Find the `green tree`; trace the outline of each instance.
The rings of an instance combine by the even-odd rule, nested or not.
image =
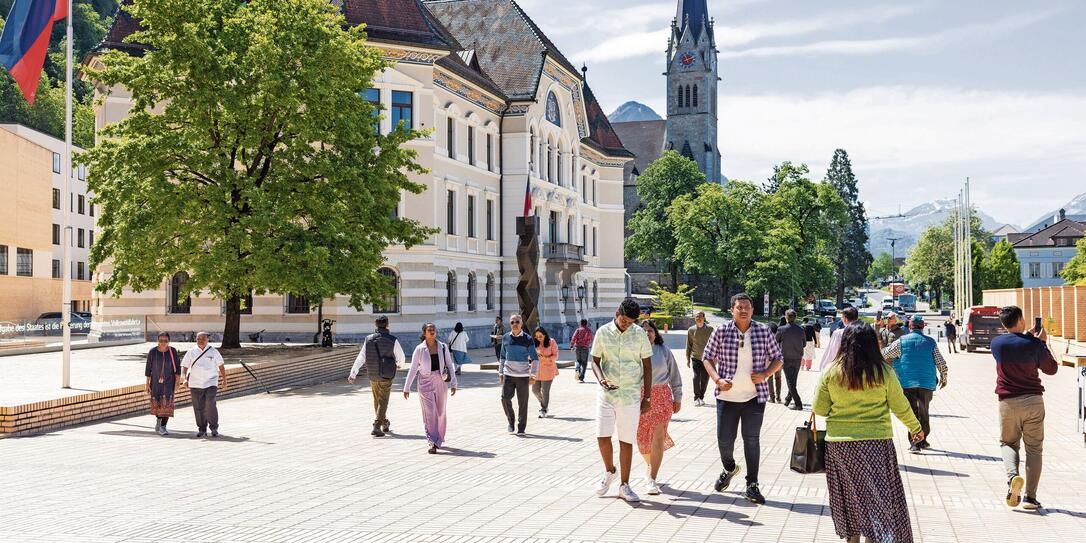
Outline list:
[[[996,243],[988,254],[987,260],[985,264],[985,280],[984,289],[1000,289],[1021,288],[1023,284],[1021,276],[1021,269],[1020,264],[1012,245],[1005,239]]]
[[[835,264],[836,301],[839,306],[843,305],[846,287],[861,286],[874,259],[867,247],[868,237],[868,224],[864,205],[859,199],[858,182],[852,170],[851,162],[846,151],[842,149],[836,149],[824,181],[834,187],[848,209],[845,223],[832,225],[836,236],[832,257]]]
[[[1061,273],[1062,277],[1070,284],[1078,286],[1086,286],[1086,236],[1076,243],[1077,253],[1065,267]]]
[[[634,213],[627,226],[630,232],[625,241],[625,254],[627,258],[643,261],[656,261],[666,264],[671,275],[672,289],[677,289],[679,260],[675,255],[676,240],[671,228],[667,225],[667,207],[680,196],[692,194],[698,186],[705,183],[706,179],[695,162],[669,150],[650,164],[637,180],[637,190],[641,203],[640,208]]]
[[[102,276],[98,289],[118,296],[126,285],[137,291],[155,288],[178,270],[191,276],[180,297],[204,291],[226,301],[223,347],[239,347],[240,300],[251,292],[304,295],[310,302],[347,294],[356,309],[391,291],[388,280],[377,273],[387,245],[416,245],[434,232],[419,223],[393,215],[402,191],[421,192],[425,186],[409,181],[407,172],[425,172],[414,160],[417,153],[402,145],[422,134],[402,126],[385,137],[373,130],[374,109],[358,92],[371,86],[374,75],[388,66],[377,49],[367,46],[363,29],[349,26],[338,9],[326,0],[160,0],[133,3],[129,9],[145,28],[130,39],[150,47],[141,57],[114,51],[104,55],[105,70],[89,74],[108,88],[119,84],[132,93],[131,116],[104,129],[101,143],[89,154],[90,186],[103,210],[98,222],[102,232],[91,253],[92,268],[112,258],[112,272]]]
[[[952,291],[954,287],[955,248],[954,243],[954,225],[957,220],[957,213],[953,213],[943,222],[929,227],[923,233],[915,246],[909,250],[906,260],[901,272],[907,283],[928,285],[934,291],[937,305],[942,306],[942,297],[944,292]],[[990,240],[992,235],[983,229],[980,219],[974,211],[971,218],[974,260],[974,291],[979,284],[977,280],[983,281],[984,273],[982,261],[976,258],[978,254],[983,255],[986,248],[986,242],[981,240]]]
[[[676,238],[675,255],[683,268],[719,277],[722,297],[726,299],[733,285],[744,281],[746,271],[754,266],[760,251],[760,242],[763,236],[762,223],[765,194],[760,188],[749,182],[734,180],[725,185],[706,183],[698,186],[695,193],[679,196],[667,209],[667,224]]]
[[[869,267],[866,277],[868,281],[873,282],[891,276],[894,272],[894,264],[892,255],[887,252],[882,252],[875,258]]]
[[[693,307],[692,295],[696,289],[690,287],[682,283],[674,292],[660,286],[657,282],[653,281],[650,284],[649,291],[654,297],[654,307],[664,315],[672,317],[685,317],[689,315]]]

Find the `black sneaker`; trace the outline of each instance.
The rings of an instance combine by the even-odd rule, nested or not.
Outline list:
[[[1035,497],[1027,496],[1022,499],[1022,508],[1026,510],[1038,510],[1042,508],[1042,506],[1038,500]]]
[[[384,437],[384,433],[378,425],[374,425],[372,431],[371,430],[371,435],[375,437]]]
[[[919,443],[912,443],[909,448],[909,452],[915,454],[919,454],[922,450]]]
[[[522,437],[526,435],[526,430],[524,429],[518,429],[516,433],[517,436]]]
[[[217,430],[211,430],[210,435],[210,437],[214,438],[219,436],[219,434]]]
[[[930,443],[925,439],[926,440],[922,440],[919,444],[920,449],[930,449],[931,447]]]
[[[757,483],[748,483],[746,489],[745,498],[752,503],[757,504],[764,504],[766,500],[760,491]]]
[[[1006,504],[1010,507],[1017,507],[1021,502],[1021,495],[1025,482],[1024,478],[1016,474],[1015,476],[1011,477],[1008,483],[1008,490],[1006,500]]]
[[[203,438],[207,436],[207,435],[206,431],[202,430],[199,430],[196,435],[195,438]]]
[[[516,433],[513,425],[511,424],[509,424],[507,428],[507,433],[510,434],[514,434]]]
[[[382,424],[381,429],[384,433],[390,433],[390,422],[387,420]]]
[[[718,492],[721,492],[729,487],[733,478],[739,473],[741,469],[739,464],[736,464],[731,470],[725,469],[721,473],[714,485],[714,489]]]

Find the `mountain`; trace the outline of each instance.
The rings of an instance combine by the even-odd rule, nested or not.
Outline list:
[[[873,255],[891,251],[890,238],[898,238],[894,252],[899,258],[905,256],[907,252],[918,240],[927,227],[942,222],[955,211],[956,200],[948,199],[919,205],[904,213],[902,217],[880,219],[876,218],[869,221],[869,240],[868,247]],[[1006,224],[1000,222],[978,209],[977,211],[984,228],[991,232]]]
[[[663,120],[656,112],[646,105],[633,101],[628,101],[620,106],[608,116],[608,120],[613,123],[620,122],[636,121],[659,120]]]
[[[1074,220],[1082,221],[1086,220],[1086,193],[1080,194],[1059,208],[1065,212],[1065,217]],[[1038,231],[1046,225],[1051,225],[1057,218],[1059,214],[1059,210],[1055,210],[1037,219],[1024,231],[1031,232]]]

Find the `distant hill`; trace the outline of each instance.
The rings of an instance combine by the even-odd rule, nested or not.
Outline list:
[[[910,248],[914,246],[926,228],[942,222],[955,211],[956,200],[936,200],[936,201],[919,205],[904,213],[904,218],[875,219],[869,220],[869,240],[868,247],[873,255],[891,251],[889,239],[900,238],[896,243],[896,256],[901,257],[905,256]],[[982,211],[978,210],[984,228],[993,232],[1005,224],[996,220]]]
[[[1086,220],[1086,192],[1075,197],[1060,208],[1065,211],[1066,218],[1079,221]],[[1037,231],[1046,225],[1052,225],[1060,210],[1053,210],[1053,211],[1039,218],[1024,231],[1031,232]]]
[[[663,120],[656,112],[646,105],[633,101],[628,101],[620,106],[608,116],[608,120],[613,123],[620,122],[655,120]]]

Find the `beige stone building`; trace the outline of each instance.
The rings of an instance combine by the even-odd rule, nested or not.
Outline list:
[[[16,124],[0,124],[0,194],[5,195],[0,200],[0,274],[0,321],[10,324],[34,320],[44,312],[61,312],[62,300],[61,264],[63,257],[63,206],[69,207],[72,230],[73,311],[89,311],[91,302],[90,274],[87,265],[89,250],[95,235],[94,209],[87,191],[85,169],[79,165],[74,168],[70,197],[65,199],[62,169],[63,141],[30,128]]]
[[[472,347],[487,346],[493,318],[518,311],[515,218],[523,214],[526,190],[532,194],[532,212],[541,223],[541,320],[556,337],[568,337],[579,318],[600,322],[609,318],[624,295],[622,171],[631,154],[623,148],[587,85],[583,72],[572,65],[524,12],[512,0],[461,0],[422,2],[417,0],[337,1],[350,24],[366,24],[369,41],[397,64],[379,75],[366,96],[384,109],[379,128],[385,134],[401,121],[417,129],[432,129],[431,135],[409,143],[430,173],[412,178],[428,188],[421,194],[404,194],[397,212],[441,231],[412,250],[390,246],[383,271],[396,286],[397,294],[382,304],[355,311],[343,295],[323,302],[320,315],[334,320],[338,340],[357,339],[372,331],[375,313],[389,314],[393,331],[412,344],[423,322],[434,321],[445,333],[460,321],[469,331]],[[95,312],[109,319],[146,318],[147,334],[162,330],[184,333],[204,329],[216,333],[223,329],[223,303],[208,296],[195,296],[188,303],[173,304],[171,294],[184,282],[184,271],[164,280],[160,289],[95,299]],[[318,329],[314,301],[270,294],[256,297],[241,322],[243,336],[261,331],[265,340],[310,341]],[[98,128],[123,118],[130,102],[124,89],[113,89],[97,112]],[[120,41],[136,26],[122,11],[101,48],[133,47]]]

